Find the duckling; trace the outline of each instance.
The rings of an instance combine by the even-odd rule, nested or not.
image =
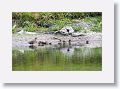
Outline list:
[[[38,44],[38,46],[45,46],[42,44]]]
[[[60,38],[58,44],[61,45],[62,43]]]
[[[33,45],[30,45],[29,48],[34,49],[38,48],[37,47]]]
[[[67,42],[63,40],[63,43]]]
[[[66,41],[63,40],[63,45],[65,45]]]
[[[38,46],[44,46],[40,40],[38,43]]]
[[[69,52],[70,50],[68,47],[67,51]]]
[[[51,41],[49,44],[50,45],[52,45]]]
[[[47,42],[39,41],[38,44],[38,46],[42,46],[47,45]]]
[[[40,41],[37,43],[40,44],[42,42]]]
[[[37,42],[36,40],[38,39],[36,38],[33,40],[28,42],[29,44],[33,44]]]
[[[86,41],[86,44],[89,44],[89,41]]]
[[[71,40],[68,41],[69,45],[71,45]]]
[[[45,45],[48,43],[46,42],[40,42]]]

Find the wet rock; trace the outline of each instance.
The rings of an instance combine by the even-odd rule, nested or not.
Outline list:
[[[85,36],[85,33],[75,32],[71,34],[73,35],[71,36],[76,37],[81,36]]]

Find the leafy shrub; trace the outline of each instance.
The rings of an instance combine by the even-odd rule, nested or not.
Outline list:
[[[37,28],[36,24],[32,23],[28,21],[25,21],[24,23],[24,27],[26,31],[28,31],[32,32],[36,30]]]
[[[13,25],[12,31],[15,32],[16,32],[16,28],[25,28],[26,31],[35,31],[35,30],[40,28],[41,29],[44,31],[48,30],[49,31],[55,31],[59,30],[65,26],[67,25],[71,25],[75,21],[75,23],[77,23],[76,21],[79,20],[83,20],[85,23],[90,24],[91,28],[88,29],[92,31],[97,31],[101,32],[102,30],[102,13],[100,12],[13,12],[12,15],[12,21],[13,19],[12,27]],[[85,27],[81,27],[77,26],[79,27],[73,27],[75,30],[76,31],[86,30]],[[16,26],[14,29],[15,24]],[[73,20],[74,18],[75,20]]]

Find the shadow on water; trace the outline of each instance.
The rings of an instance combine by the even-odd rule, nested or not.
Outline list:
[[[68,45],[64,45],[64,44],[62,45],[57,45],[53,47],[47,47],[43,46],[38,48],[33,45],[29,46],[29,50],[21,50],[13,48],[12,53],[12,70],[15,71],[101,71],[102,69],[102,47],[93,48],[78,46]]]

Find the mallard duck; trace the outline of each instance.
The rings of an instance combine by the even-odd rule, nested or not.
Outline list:
[[[71,45],[71,40],[68,41],[69,45]]]
[[[67,42],[63,40],[63,45],[65,46],[66,43]]]
[[[86,41],[86,44],[89,44],[89,41]]]
[[[37,42],[36,40],[38,39],[36,38],[33,40],[28,42],[29,44],[33,44]]]
[[[67,50],[68,51],[70,51],[69,47]]]
[[[38,48],[37,47],[33,45],[30,45],[29,48],[34,49]]]
[[[38,44],[38,46],[42,46],[47,45],[47,42],[39,41]]]
[[[42,42],[40,43],[46,45],[48,43],[46,42]]]
[[[58,44],[61,45],[62,43],[60,38]]]
[[[51,41],[49,44],[50,45],[52,45]]]
[[[63,43],[67,42],[63,40]]]

